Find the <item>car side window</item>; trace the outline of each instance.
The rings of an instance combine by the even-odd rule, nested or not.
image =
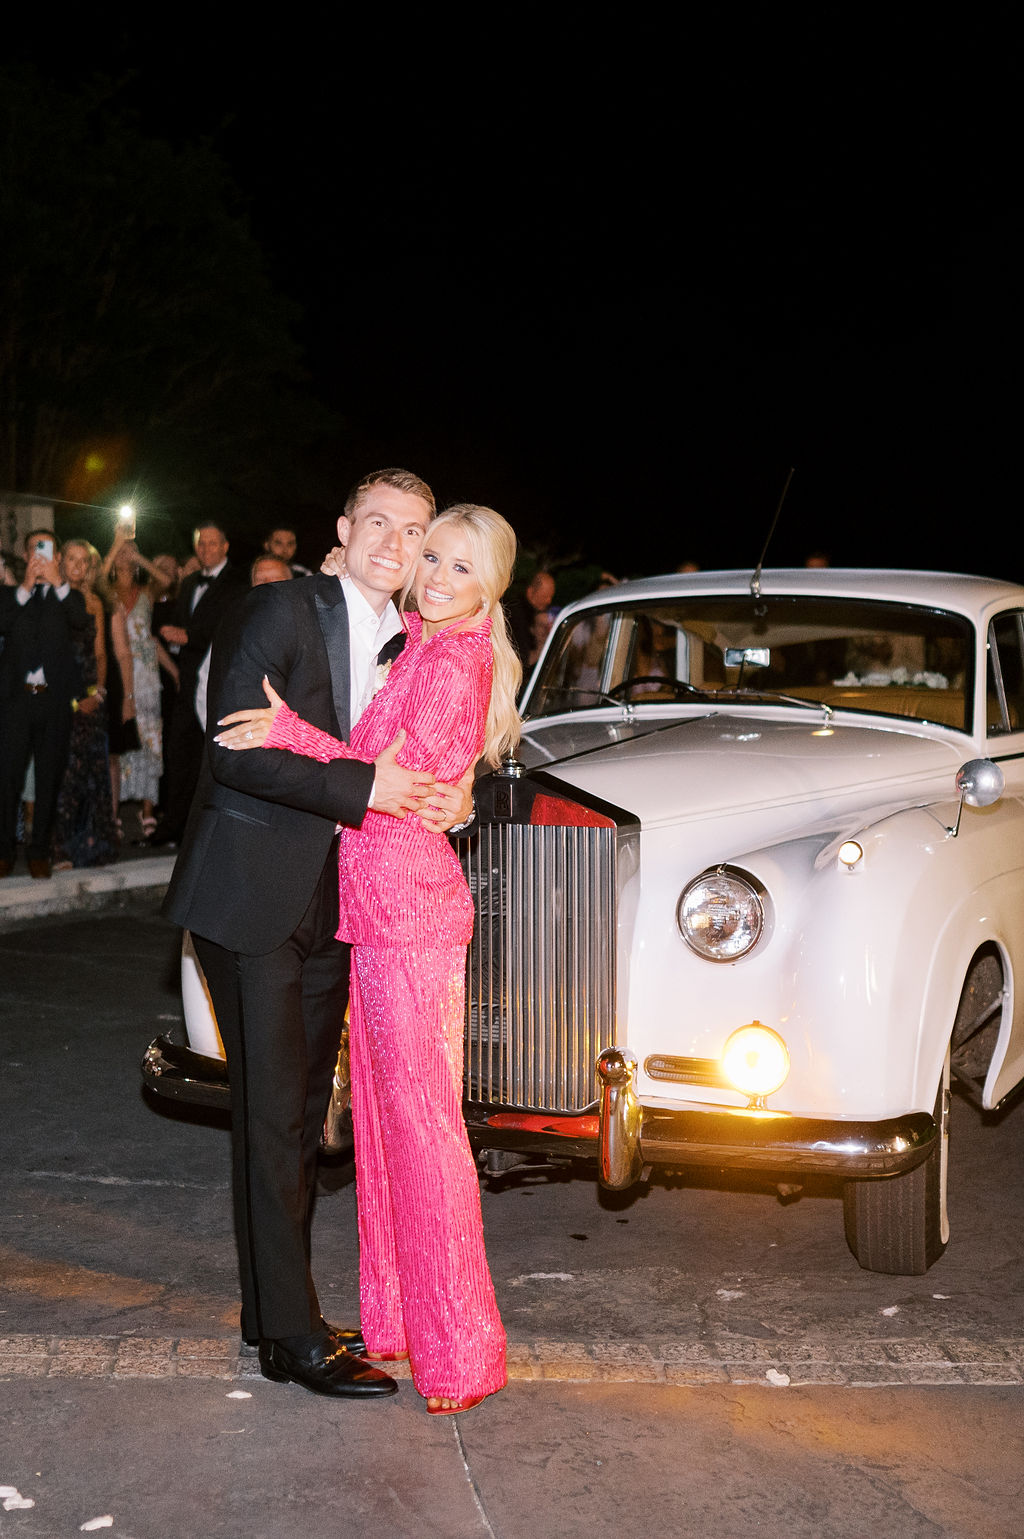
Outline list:
[[[1024,611],[1016,610],[998,616],[990,623],[988,635],[986,725],[989,735],[1000,735],[1021,730],[1024,725]]]

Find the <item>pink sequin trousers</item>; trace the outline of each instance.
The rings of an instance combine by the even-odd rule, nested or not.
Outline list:
[[[505,1339],[485,1254],[478,1178],[461,1111],[465,946],[436,949],[355,945],[351,955],[350,1042],[360,1250],[361,1324],[369,1352],[409,1352],[415,1389],[425,1397],[461,1397],[495,1392],[506,1383]]]

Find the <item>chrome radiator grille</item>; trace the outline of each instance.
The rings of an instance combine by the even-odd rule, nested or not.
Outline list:
[[[615,829],[497,824],[484,827],[462,847],[462,861],[477,913],[467,964],[466,1094],[469,1100],[545,1111],[580,1111],[597,1099],[595,1061],[602,1048],[614,1039],[615,987]]]

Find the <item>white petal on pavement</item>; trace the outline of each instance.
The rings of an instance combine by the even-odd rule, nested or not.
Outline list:
[[[87,1521],[80,1526],[80,1531],[87,1532],[112,1527],[114,1522],[112,1515],[104,1515]]]
[[[563,1272],[535,1272],[537,1273],[524,1274],[512,1279],[512,1285],[520,1285],[525,1282],[551,1280],[556,1281],[574,1281],[574,1274]]]
[[[228,1393],[226,1398],[238,1400],[247,1400],[253,1397],[251,1393],[243,1390],[236,1390]]]
[[[880,1312],[884,1317],[894,1317],[899,1311],[899,1305],[894,1305],[883,1308]]]
[[[16,1487],[6,1486],[0,1486],[0,1497],[5,1511],[22,1510],[34,1507],[35,1503],[31,1498],[22,1497]]]

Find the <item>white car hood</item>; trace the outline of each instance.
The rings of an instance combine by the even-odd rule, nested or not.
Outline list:
[[[953,777],[962,762],[971,757],[971,746],[890,727],[833,724],[825,733],[820,714],[770,720],[745,710],[741,713],[717,712],[667,724],[646,722],[627,726],[621,720],[567,719],[527,724],[519,756],[529,768],[550,771],[557,778],[637,816],[645,827],[799,803],[811,817],[830,806],[900,801],[938,792],[953,796]]]

